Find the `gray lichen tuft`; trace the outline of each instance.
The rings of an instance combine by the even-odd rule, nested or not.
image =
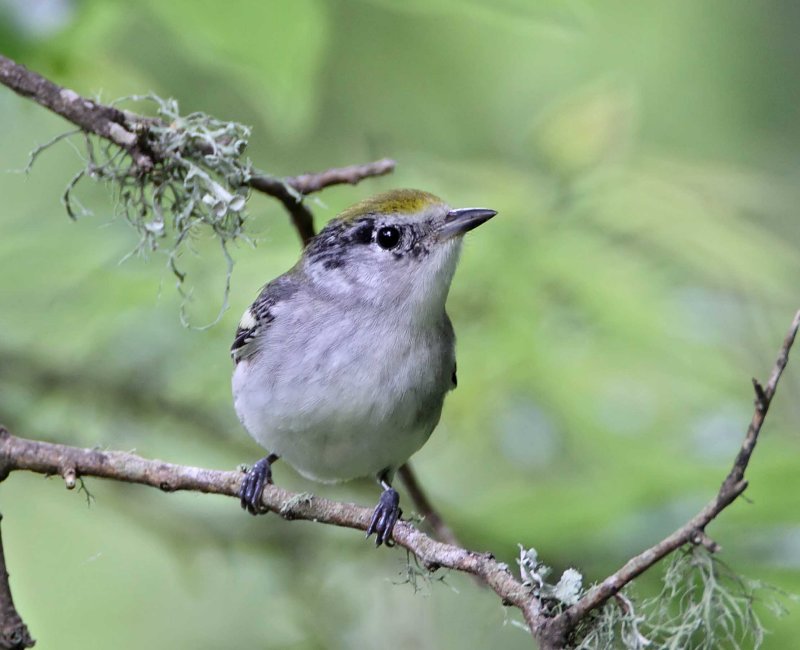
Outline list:
[[[686,548],[674,554],[665,572],[662,590],[656,597],[643,600],[637,607],[623,594],[608,602],[596,616],[586,619],[577,631],[576,650],[597,650],[609,648],[624,648],[628,650],[641,650],[648,648],[711,650],[718,648],[742,649],[760,648],[766,632],[756,608],[757,604],[777,615],[785,613],[784,601],[792,597],[764,583],[739,576],[715,556],[701,546]]]
[[[244,156],[251,129],[241,124],[219,120],[203,113],[180,114],[177,101],[152,95],[123,98],[113,104],[124,101],[147,102],[155,107],[155,117],[148,118],[126,113],[130,127],[139,135],[141,146],[151,153],[153,165],[146,169],[135,162],[125,148],[90,134],[73,130],[58,136],[31,152],[28,169],[45,149],[66,138],[76,135],[83,136],[83,168],[75,174],[66,187],[62,200],[69,216],[74,219],[90,214],[75,196],[78,185],[87,178],[108,184],[116,200],[116,213],[127,221],[138,234],[140,240],[130,255],[164,251],[180,292],[186,275],[178,263],[180,256],[192,238],[204,232],[209,233],[218,240],[227,265],[227,276],[221,314],[226,308],[233,262],[228,252],[228,244],[240,238],[245,238],[246,204],[249,192],[247,184],[252,172],[251,161]]]
[[[575,569],[571,568],[566,569],[555,583],[549,582],[548,578],[553,570],[539,560],[537,551],[533,548],[526,549],[522,545],[518,545],[520,553],[517,560],[523,585],[531,589],[532,593],[540,600],[544,609],[548,615],[554,616],[570,606],[576,603],[585,592],[583,588],[583,575]]]

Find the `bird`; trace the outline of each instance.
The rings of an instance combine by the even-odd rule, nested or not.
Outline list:
[[[435,195],[415,189],[396,189],[368,198],[343,211],[306,244],[296,265],[266,285],[240,320],[231,349],[234,364],[232,390],[235,410],[246,431],[270,453],[246,471],[239,494],[242,508],[255,515],[266,511],[261,500],[265,486],[272,482],[272,464],[281,458],[306,478],[327,484],[368,476],[375,477],[382,490],[366,533],[376,535],[375,544],[391,546],[394,527],[402,513],[392,481],[396,470],[424,445],[439,422],[445,395],[457,386],[454,330],[445,305],[465,234],[497,214],[486,207],[453,209]]]

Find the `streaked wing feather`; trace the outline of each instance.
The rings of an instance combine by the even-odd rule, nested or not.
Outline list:
[[[289,298],[297,290],[297,284],[290,275],[284,275],[277,278],[265,286],[255,301],[244,313],[237,329],[231,348],[231,355],[236,363],[245,358],[251,357],[256,351],[255,342],[266,330],[271,322],[275,320],[274,308],[277,304]]]

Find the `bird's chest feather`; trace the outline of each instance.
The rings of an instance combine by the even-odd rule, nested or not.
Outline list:
[[[440,398],[447,389],[448,368],[451,364],[453,342],[439,326],[412,327],[390,322],[375,315],[367,316],[355,314],[345,319],[311,328],[302,335],[297,334],[293,337],[296,348],[289,357],[275,358],[274,374],[267,378],[268,388],[284,404],[295,404],[287,410],[315,419],[314,415],[328,420],[367,419],[373,426],[388,425],[408,426],[414,424],[415,411],[433,397]]]
[[[443,320],[421,328],[388,321],[379,314],[349,313],[332,320],[323,312],[310,315],[306,321],[276,318],[264,340],[259,359],[240,363],[234,376],[234,384],[239,383],[237,410],[250,433],[267,448],[281,455],[303,473],[316,478],[345,478],[369,473],[405,460],[425,442],[438,421],[444,396],[450,388],[454,359],[452,331],[443,313]]]

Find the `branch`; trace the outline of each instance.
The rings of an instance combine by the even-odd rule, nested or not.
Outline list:
[[[13,471],[26,470],[50,476],[58,475],[63,477],[68,488],[74,488],[77,478],[91,476],[155,487],[165,492],[188,491],[222,495],[237,498],[243,474],[239,472],[222,471],[172,464],[157,460],[151,460],[126,452],[85,449],[15,437],[0,425],[0,481]],[[513,577],[506,565],[498,561],[490,554],[471,551],[432,539],[402,519],[395,526],[393,536],[396,543],[414,554],[431,571],[444,567],[481,577],[505,602],[521,608],[528,606],[529,590]],[[263,494],[263,506],[287,520],[299,519],[367,531],[373,510],[352,504],[336,502],[315,496],[295,493],[274,485],[268,485]]]
[[[257,173],[248,180],[248,186],[272,196],[282,202],[289,213],[304,247],[315,234],[313,216],[310,211],[302,202],[302,197],[333,185],[342,184],[355,185],[365,178],[385,175],[393,171],[396,165],[395,161],[387,158],[370,163],[330,169],[317,173],[310,173],[281,179]]]
[[[313,215],[310,210],[302,201],[302,197],[291,190],[288,184],[283,182],[279,179],[260,174],[250,178],[248,182],[249,186],[276,198],[284,205],[300,238],[302,244],[304,247],[315,234]]]
[[[117,145],[129,154],[141,173],[151,171],[156,163],[166,158],[180,155],[179,151],[162,151],[149,136],[152,126],[167,127],[159,120],[125,111],[84,98],[74,91],[60,86],[6,57],[0,54],[0,82],[22,96],[34,101],[71,122],[87,133],[96,135]],[[356,184],[367,178],[384,175],[393,171],[396,163],[388,158],[370,163],[330,169],[317,173],[310,173],[292,177],[279,178],[255,171],[246,183],[249,187],[278,199],[288,211],[304,245],[314,234],[313,215],[302,202],[304,196],[337,184]]]
[[[0,650],[21,650],[35,646],[35,641],[31,638],[26,626],[17,611],[14,605],[9,583],[9,576],[6,566],[2,539],[0,535]]]
[[[306,195],[316,192],[333,185],[346,184],[354,185],[366,178],[385,175],[391,173],[394,169],[397,163],[391,159],[385,158],[373,162],[357,165],[352,165],[340,168],[332,168],[322,172],[304,174],[297,176],[284,178],[283,181],[301,194]]]
[[[731,470],[714,498],[688,522],[658,543],[628,561],[618,570],[593,588],[577,603],[556,617],[545,622],[546,634],[555,640],[563,642],[577,623],[593,610],[601,606],[635,578],[677,549],[686,544],[700,544],[713,552],[719,549],[718,545],[706,535],[705,528],[747,488],[748,484],[744,476],[765,418],[777,388],[778,382],[788,362],[788,355],[800,327],[800,310],[795,316],[785,337],[766,387],[762,388],[757,380],[753,379],[756,396],[754,413],[744,440]]]
[[[99,104],[91,100],[83,98],[73,91],[58,85],[0,54],[0,82],[24,97],[32,99],[41,105],[71,122],[86,132],[95,134],[114,143],[129,153],[136,164],[144,171],[152,169],[156,154],[146,148],[141,132],[125,113],[115,108]]]

